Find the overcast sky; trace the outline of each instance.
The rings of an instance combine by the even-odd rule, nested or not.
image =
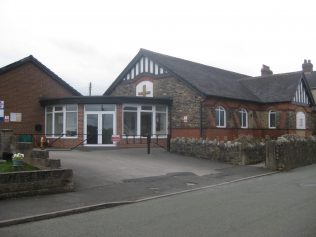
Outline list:
[[[310,59],[316,64],[316,38],[315,1],[309,0],[292,1],[268,0],[261,1],[251,0],[227,0],[209,1],[136,0],[131,1],[117,0],[98,1],[94,0],[56,0],[52,1],[38,0],[0,0],[0,68],[31,54],[84,95],[88,94],[89,82],[92,82],[92,94],[97,95],[103,94],[108,87],[136,54],[142,48],[253,76],[259,76],[262,64],[268,65],[274,73],[278,73],[301,70],[301,65],[304,59]]]

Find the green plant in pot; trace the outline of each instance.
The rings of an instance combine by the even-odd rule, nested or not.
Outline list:
[[[15,166],[23,166],[23,162],[24,154],[20,153],[15,153],[14,155],[13,153],[12,160],[12,165]]]

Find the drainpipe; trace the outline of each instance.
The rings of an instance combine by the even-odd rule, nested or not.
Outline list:
[[[202,108],[203,104],[203,102],[201,99],[200,104],[200,136],[202,139],[203,135],[203,106]]]

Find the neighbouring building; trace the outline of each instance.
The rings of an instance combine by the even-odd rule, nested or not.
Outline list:
[[[312,94],[316,95],[316,74],[310,61],[304,61],[302,71],[279,74],[274,74],[268,66],[263,65],[261,76],[253,77],[157,53],[142,48],[102,96],[83,96],[37,60],[31,56],[0,69],[0,101],[4,101],[4,121],[0,123],[0,128],[12,128],[17,135],[31,134],[35,137],[45,136],[51,146],[57,147],[96,146],[136,146],[144,144],[148,135],[161,145],[165,144],[167,137],[185,137],[231,139],[244,135],[259,137],[269,136],[273,138],[285,134],[294,133],[303,136],[310,136],[315,131],[315,102]]]

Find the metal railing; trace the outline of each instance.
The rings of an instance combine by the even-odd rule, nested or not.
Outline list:
[[[32,142],[35,147],[40,147],[44,148],[51,147],[56,143],[60,141],[65,138],[83,139],[75,145],[70,148],[70,150],[76,149],[78,147],[84,144],[89,140],[94,137],[102,136],[102,134],[77,134],[74,136],[65,137],[65,134],[45,134],[41,133],[25,134],[27,133],[19,134],[15,133],[14,135],[19,137],[17,140],[24,142]],[[147,144],[148,149],[150,149],[150,144],[154,144],[169,151],[170,149],[170,134],[151,134],[147,135],[143,134],[139,135],[131,134],[133,135],[125,134],[122,135],[118,134],[124,142],[124,144]],[[167,139],[165,144],[160,143],[161,139]]]

